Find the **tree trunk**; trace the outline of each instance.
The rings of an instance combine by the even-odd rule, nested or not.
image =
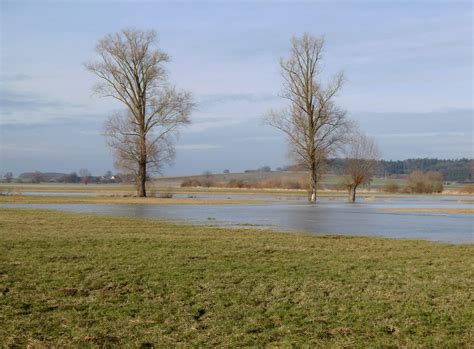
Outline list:
[[[356,190],[357,186],[353,185],[350,185],[349,188],[349,202],[354,203],[356,199]]]
[[[309,182],[308,201],[312,203],[315,203],[317,198],[317,178],[316,167],[315,163],[312,163],[310,167],[309,180]]]
[[[138,196],[141,197],[146,197],[146,161],[144,162],[140,162],[139,167],[137,182],[137,186]]]
[[[143,136],[141,136],[140,145],[140,158],[139,165],[137,182],[138,190],[138,196],[141,197],[146,197],[146,187],[147,171],[146,167],[147,163],[146,152],[146,138],[143,131]]]

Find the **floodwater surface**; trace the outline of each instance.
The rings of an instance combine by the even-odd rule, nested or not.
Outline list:
[[[324,199],[316,204],[309,204],[302,200],[294,200],[269,204],[223,205],[146,205],[56,204],[2,204],[0,207],[22,207],[51,209],[74,212],[141,218],[158,218],[197,224],[232,226],[232,227],[249,226],[274,229],[280,231],[297,231],[315,234],[330,234],[374,236],[403,239],[420,239],[456,243],[473,243],[474,239],[472,215],[447,213],[414,213],[388,211],[393,208],[473,208],[468,204],[462,202],[463,197],[423,196],[409,196],[400,198],[376,198],[352,204],[341,201]]]

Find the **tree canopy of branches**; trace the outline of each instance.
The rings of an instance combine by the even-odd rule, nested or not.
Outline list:
[[[266,123],[284,132],[288,139],[290,155],[298,164],[302,164],[307,170],[309,174],[309,186],[308,199],[311,203],[316,201],[317,185],[321,177],[326,159],[343,145],[350,128],[350,123],[346,117],[346,112],[338,107],[335,103],[335,97],[342,87],[344,80],[343,73],[337,73],[325,86],[321,82],[321,63],[324,44],[324,39],[315,37],[305,33],[301,38],[293,37],[291,41],[291,51],[289,59],[281,59],[280,65],[284,81],[282,97],[288,100],[290,105],[285,109],[277,111],[271,111],[266,117]]]
[[[349,198],[349,202],[355,202],[356,198],[356,191],[359,186],[370,183],[377,166],[379,158],[379,152],[378,147],[375,141],[362,133],[355,133],[352,137],[347,150],[347,157],[345,162],[344,171],[347,177],[345,184],[348,190]]]
[[[111,97],[120,102],[126,107],[126,112],[113,115],[105,124],[105,133],[109,145],[113,150],[116,160],[115,164],[117,168],[133,175],[137,185],[138,196],[146,197],[146,182],[150,174],[159,171],[164,164],[171,162],[175,154],[174,145],[180,126],[190,123],[190,114],[194,106],[190,93],[177,90],[169,84],[164,64],[169,61],[168,55],[157,47],[156,32],[127,29],[115,34],[109,34],[99,41],[95,48],[100,60],[86,64],[86,68],[101,79],[95,90],[100,96]]]

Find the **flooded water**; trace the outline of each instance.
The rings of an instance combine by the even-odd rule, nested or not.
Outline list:
[[[39,192],[33,192],[27,191],[29,192],[21,192],[22,197],[23,196],[85,196],[89,197],[90,196],[97,196],[97,194],[90,192]]]
[[[331,234],[375,236],[403,239],[420,239],[456,243],[474,243],[473,220],[472,215],[467,214],[427,213],[408,213],[387,211],[387,209],[398,208],[472,208],[462,197],[436,196],[407,196],[391,198],[378,197],[367,199],[355,204],[344,203],[342,198],[333,200],[323,199],[315,205],[306,203],[304,199],[298,198],[287,201],[268,204],[224,205],[112,205],[86,204],[46,204],[24,205],[4,204],[0,207],[32,207],[84,213],[146,218],[158,218],[197,224],[233,226],[233,227],[246,226],[269,228],[280,231],[300,231],[315,234]]]

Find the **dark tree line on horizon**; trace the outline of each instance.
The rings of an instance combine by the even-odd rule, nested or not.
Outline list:
[[[375,177],[406,176],[413,172],[418,170],[425,171],[432,171],[439,172],[442,174],[444,181],[471,182],[474,178],[473,174],[474,170],[474,160],[465,158],[459,159],[448,159],[426,158],[414,158],[416,159],[394,160],[378,160],[375,172]],[[338,174],[343,172],[344,165],[346,160],[338,158],[328,159],[328,165],[331,172]]]

